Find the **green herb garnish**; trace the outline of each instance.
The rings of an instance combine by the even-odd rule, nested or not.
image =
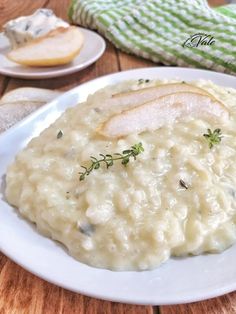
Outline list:
[[[220,143],[222,138],[222,136],[221,129],[218,128],[216,129],[212,132],[211,129],[207,129],[208,133],[207,134],[203,134],[203,136],[207,139],[209,146],[209,147],[211,150],[213,146]]]
[[[57,139],[59,139],[63,136],[63,132],[60,130],[57,135]]]
[[[84,172],[79,172],[80,176],[80,181],[84,180],[86,175],[87,176],[94,170],[98,170],[103,162],[105,164],[107,169],[112,166],[113,166],[114,162],[114,161],[121,160],[121,165],[122,163],[125,167],[129,162],[131,157],[132,158],[136,161],[136,156],[143,152],[144,150],[142,143],[139,143],[134,145],[129,149],[125,150],[121,153],[116,153],[112,155],[110,154],[103,155],[105,154],[98,154],[103,158],[99,159],[98,159],[92,156],[90,157],[90,161],[91,163],[89,167],[81,166],[81,167],[85,169]]]

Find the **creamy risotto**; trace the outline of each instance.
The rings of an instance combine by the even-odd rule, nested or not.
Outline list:
[[[97,131],[98,127],[110,117],[125,109],[118,106],[103,106],[112,99],[112,95],[122,91],[132,90],[170,82],[166,81],[143,81],[127,82],[101,90],[89,96],[87,102],[69,109],[52,125],[31,141],[23,151],[18,154],[14,162],[8,169],[6,195],[8,202],[17,207],[23,216],[36,224],[40,232],[64,244],[68,249],[71,255],[80,261],[93,266],[117,270],[143,270],[155,268],[171,256],[197,255],[206,252],[220,252],[233,244],[236,240],[236,90],[219,87],[208,81],[201,80],[190,84],[203,88],[226,106],[229,112],[229,119],[212,120],[206,117],[202,119],[189,116],[175,123],[167,124],[156,130],[130,134],[116,139],[103,137]],[[80,181],[81,165],[89,165],[90,156],[99,157],[99,153],[106,154],[119,153],[137,143],[142,143],[144,150],[135,160],[131,159],[126,167],[119,162],[114,162],[113,166],[108,169],[102,165]],[[210,150],[207,138],[202,135],[209,129],[213,130],[221,128],[222,140]]]

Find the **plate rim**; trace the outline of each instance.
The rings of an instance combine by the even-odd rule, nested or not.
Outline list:
[[[100,46],[99,50],[95,53],[93,57],[84,62],[84,63],[76,65],[69,64],[67,65],[69,66],[64,69],[58,69],[55,67],[45,67],[42,69],[47,69],[47,71],[41,72],[34,72],[32,66],[32,71],[30,72],[25,73],[16,71],[8,70],[1,66],[0,67],[0,74],[3,75],[15,78],[28,79],[36,80],[53,78],[60,77],[75,73],[80,71],[86,68],[90,65],[97,61],[103,54],[106,48],[106,43],[103,37],[99,34],[91,30],[81,27],[77,26],[82,32],[87,33],[95,37],[98,41]],[[3,32],[0,32],[0,39],[1,41],[1,37],[6,38],[6,37]],[[86,39],[85,42],[82,48],[83,50],[86,46]],[[1,53],[0,54],[4,57],[2,58],[7,58]],[[23,68],[24,68],[24,66],[18,65],[19,66]]]
[[[176,299],[172,296],[171,302],[169,298],[157,301],[153,300],[148,300],[148,298],[136,300],[130,300],[129,297],[126,298],[118,296],[111,296],[113,297],[106,296],[102,293],[97,293],[85,291],[80,287],[80,289],[74,289],[69,285],[63,284],[56,279],[55,280],[43,275],[38,272],[32,267],[26,266],[17,259],[17,257],[11,254],[4,249],[0,246],[0,250],[7,256],[12,260],[25,269],[39,277],[58,286],[68,289],[68,290],[83,294],[88,296],[111,301],[128,303],[132,304],[149,305],[160,305],[184,303],[194,302],[211,298],[219,296],[223,294],[231,292],[236,290],[236,281],[232,284],[225,287],[221,287],[207,293],[204,290],[204,296],[202,291],[194,297],[190,296],[181,299],[177,295]],[[181,71],[188,72],[194,71],[199,73],[206,72],[219,77],[219,78],[224,77],[232,80],[233,78],[236,82],[236,77],[226,74],[219,73],[206,70],[183,68],[169,67],[151,67],[149,68],[133,69],[128,71],[118,72],[111,74],[99,77],[82,84],[70,90],[64,94],[58,97],[54,100],[30,115],[18,123],[7,131],[0,135],[0,142],[3,137],[6,137],[26,123],[31,121],[31,119],[35,119],[42,112],[50,109],[52,105],[59,101],[71,93],[79,91],[79,89],[83,89],[84,85],[96,85],[96,82],[104,80],[107,81],[107,85],[111,85],[123,80],[121,77],[128,72],[139,72],[148,71],[148,69],[152,71],[158,70],[165,71],[177,71],[181,76]],[[111,83],[112,78],[116,78],[112,81]]]

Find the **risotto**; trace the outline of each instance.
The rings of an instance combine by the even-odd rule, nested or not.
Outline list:
[[[198,86],[214,96],[229,110],[229,119],[213,119],[187,116],[183,119],[151,131],[136,132],[117,138],[102,137],[97,131],[100,125],[116,114],[120,113],[126,107],[112,106],[112,94],[175,82],[139,80],[108,87],[89,96],[86,102],[69,109],[54,123],[37,137],[31,140],[25,149],[18,154],[13,164],[9,166],[6,178],[7,183],[6,194],[8,202],[18,208],[21,215],[35,224],[41,233],[64,244],[72,256],[84,263],[97,267],[115,270],[145,270],[155,268],[172,256],[185,256],[189,254],[197,255],[206,252],[221,252],[233,244],[236,240],[236,90],[217,86],[210,82],[202,80],[191,82],[191,86]],[[91,155],[99,159],[99,153],[111,155],[122,152],[137,143],[142,143],[144,151],[137,156],[135,161],[132,157],[126,166],[117,160],[109,169],[102,165],[80,181],[80,173],[85,169],[80,166],[88,167]],[[211,149],[206,134],[208,129],[213,130],[221,129],[222,137]]]

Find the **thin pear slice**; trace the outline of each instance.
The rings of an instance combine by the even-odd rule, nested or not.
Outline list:
[[[98,128],[99,133],[106,137],[113,138],[117,138],[134,133],[140,133],[149,130],[155,130],[161,127],[175,122],[189,116],[200,118],[222,119],[226,119],[230,116],[224,105],[212,97],[210,96],[197,93],[187,92],[179,92],[181,93],[170,94],[146,103],[132,109],[126,110],[119,114],[114,115]]]
[[[1,97],[0,101],[0,105],[11,103],[32,102],[43,103],[47,103],[49,102],[58,96],[61,95],[62,92],[59,91],[46,89],[29,87],[20,87],[22,88],[17,88],[8,92]]]
[[[172,83],[170,84],[164,84],[152,87],[145,88],[141,89],[113,95],[111,99],[109,99],[102,104],[101,105],[101,109],[110,108],[110,107],[114,108],[117,107],[120,111],[138,106],[142,104],[155,99],[162,96],[178,92],[195,92],[203,94],[209,95],[209,93],[203,89],[186,83]]]

